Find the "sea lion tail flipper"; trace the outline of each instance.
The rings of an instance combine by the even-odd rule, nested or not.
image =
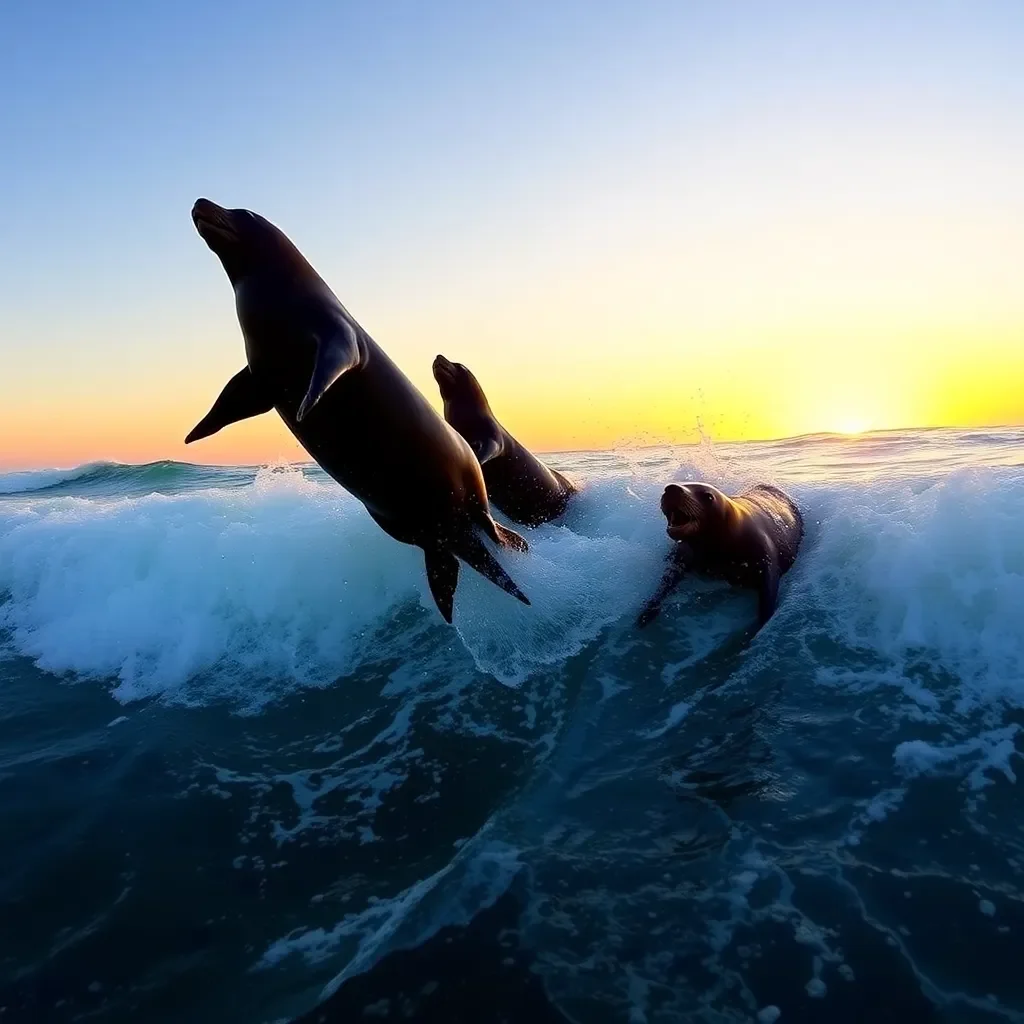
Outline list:
[[[258,384],[247,365],[228,381],[209,412],[192,430],[185,439],[186,444],[214,434],[227,425],[268,412],[273,408],[273,401]]]
[[[685,562],[679,555],[677,550],[673,550],[669,563],[657,590],[645,605],[637,619],[636,624],[637,628],[644,628],[660,614],[661,606],[664,601],[676,588],[685,576],[686,570]]]
[[[778,602],[779,580],[779,573],[777,565],[773,563],[766,567],[760,581],[758,596],[759,605],[758,612],[758,624],[759,628],[765,625],[774,613]]]
[[[425,559],[428,584],[438,609],[447,623],[452,624],[454,595],[457,587],[460,568],[458,560],[451,552],[440,549],[425,550]]]
[[[317,349],[315,363],[308,389],[297,411],[296,420],[300,423],[327,391],[343,374],[357,365],[361,359],[356,330],[346,322],[339,322],[337,328],[316,337]]]
[[[497,541],[501,546],[522,552],[528,551],[529,547],[527,541],[518,533],[495,522],[494,524],[497,535]]]
[[[518,587],[478,536],[470,531],[464,538],[458,553],[472,568],[524,604],[530,605],[530,601]]]
[[[477,520],[479,524],[483,529],[488,537],[501,547],[509,548],[522,552],[526,552],[530,549],[527,540],[514,531],[499,524],[488,514]]]
[[[645,606],[636,620],[636,624],[637,628],[643,628],[650,624],[660,613],[661,602],[651,599]]]
[[[567,499],[573,495],[578,494],[580,489],[578,485],[563,474],[553,469],[552,471],[556,478],[561,484],[565,490]]]

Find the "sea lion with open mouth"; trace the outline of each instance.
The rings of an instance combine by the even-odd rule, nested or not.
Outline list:
[[[782,491],[770,485],[757,484],[733,498],[707,483],[668,484],[661,498],[661,508],[667,520],[667,535],[676,542],[669,556],[669,563],[658,589],[645,606],[637,620],[638,627],[644,627],[658,615],[662,604],[688,572],[724,579],[734,585],[758,590],[758,628],[764,625],[776,610],[780,578],[794,563],[804,532],[803,518],[794,501]]]

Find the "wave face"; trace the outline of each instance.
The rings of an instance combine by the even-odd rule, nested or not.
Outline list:
[[[0,834],[20,827],[28,842],[0,841],[5,896],[17,917],[62,881],[87,842],[92,888],[17,946],[18,979],[0,987],[0,1004],[53,1013],[57,1001],[105,1020],[161,1019],[160,992],[200,980],[187,1013],[196,1022],[248,1006],[251,1020],[288,1019],[400,949],[470,917],[514,886],[523,906],[517,928],[552,1001],[588,1020],[742,1020],[820,1005],[829,1020],[890,1006],[866,979],[883,977],[905,1014],[1024,1012],[1024,994],[998,972],[1023,895],[1016,774],[1024,696],[1024,430],[914,432],[552,456],[550,462],[585,486],[563,521],[525,532],[531,552],[499,556],[533,604],[525,608],[463,566],[452,628],[442,624],[427,590],[421,552],[385,537],[358,503],[314,467],[218,468],[166,463],[0,474],[0,782],[20,794],[0,806]],[[657,498],[668,480],[704,479],[729,492],[761,480],[786,488],[802,506],[808,533],[773,620],[747,645],[755,596],[702,580],[689,581],[645,632],[631,624],[659,577],[667,546]],[[199,878],[168,895],[173,850],[192,835]],[[123,956],[134,927],[152,913],[170,921],[168,936]],[[966,968],[950,945],[967,933],[979,954]],[[84,978],[83,965],[118,977]]]

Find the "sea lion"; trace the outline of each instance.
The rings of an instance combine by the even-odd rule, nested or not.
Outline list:
[[[451,362],[439,353],[431,366],[444,403],[444,418],[470,445],[481,465],[491,503],[512,520],[527,526],[535,526],[555,519],[564,511],[569,500],[577,491],[576,486],[561,474],[547,466],[514,438],[498,421],[492,412],[485,394],[473,373],[462,364]]]
[[[460,559],[525,604],[530,603],[482,541],[481,533],[500,546],[526,551],[526,540],[492,520],[483,473],[469,445],[442,418],[367,332],[360,326],[286,235],[263,217],[244,209],[225,209],[202,197],[193,206],[192,218],[200,235],[220,260],[232,286],[248,363],[229,381],[207,415],[187,436],[186,444],[211,435],[227,425],[275,409],[300,444],[326,472],[361,501],[377,524],[394,539],[423,548],[430,591],[442,616],[451,623]]]
[[[668,522],[667,534],[676,543],[669,556],[669,563],[658,589],[645,606],[637,621],[639,627],[645,626],[659,614],[662,602],[676,587],[688,571],[725,579],[732,584],[758,590],[758,630],[768,621],[776,609],[780,577],[794,564],[804,531],[802,516],[794,501],[782,491],[770,485],[758,484],[731,498],[713,486],[702,483],[673,484],[666,487],[661,499],[661,509]]]

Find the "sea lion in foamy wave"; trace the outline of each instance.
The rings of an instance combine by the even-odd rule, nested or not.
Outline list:
[[[423,548],[431,594],[446,621],[451,622],[461,559],[521,602],[530,603],[482,541],[484,535],[500,546],[526,551],[526,540],[491,519],[485,482],[475,455],[463,438],[438,415],[425,398],[356,321],[284,233],[261,216],[244,209],[225,209],[206,199],[198,199],[191,213],[198,232],[221,261],[234,290],[237,314],[245,342],[247,365],[229,381],[208,414],[188,435],[186,443],[214,434],[226,425],[275,409],[304,448],[329,475],[364,503],[372,518],[394,539]]]
[[[528,526],[539,525],[559,517],[577,490],[576,486],[561,474],[547,466],[514,438],[497,420],[491,410],[484,391],[471,371],[462,364],[451,362],[439,353],[433,362],[432,369],[444,403],[444,417],[467,441],[479,460],[492,504],[515,522]]]
[[[659,614],[662,602],[678,585],[688,571],[724,579],[732,584],[758,590],[758,628],[764,625],[776,610],[780,578],[794,563],[804,532],[802,516],[794,501],[778,488],[764,484],[755,485],[733,498],[712,486],[702,483],[672,484],[666,487],[661,500],[661,508],[668,522],[667,533],[676,543],[669,556],[669,562],[659,588],[640,614],[637,625],[643,628]]]

